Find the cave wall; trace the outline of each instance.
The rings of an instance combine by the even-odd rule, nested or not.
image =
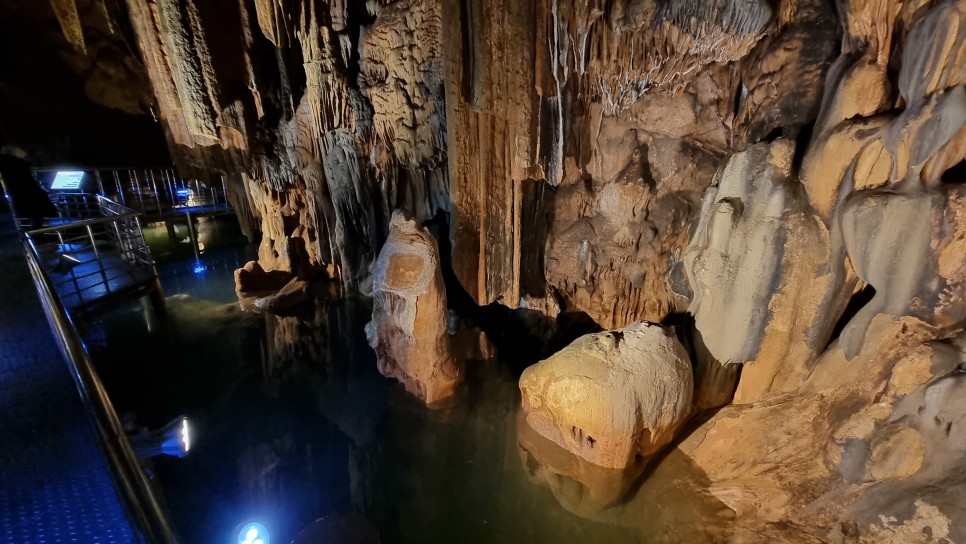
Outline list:
[[[172,152],[182,172],[204,179],[226,178],[245,229],[262,232],[259,261],[265,268],[292,272],[304,277],[337,275],[348,288],[370,289],[372,262],[386,236],[392,210],[402,206],[424,221],[449,211],[449,179],[446,167],[442,69],[440,50],[441,8],[436,2],[300,2],[166,1],[128,0],[128,7],[154,88]]]
[[[243,226],[261,232],[260,265],[307,278],[330,277],[367,294],[393,209],[445,229],[439,247],[450,301],[466,299],[479,306],[497,303],[554,317],[560,312],[582,312],[603,328],[617,329],[639,320],[681,324],[694,372],[696,410],[726,405],[675,446],[708,477],[710,493],[734,512],[746,540],[905,541],[923,526],[952,541],[966,538],[947,523],[964,512],[955,505],[963,487],[962,410],[956,394],[963,378],[964,282],[966,115],[966,4],[952,0],[739,0],[368,0],[126,0],[131,22],[172,153],[183,174],[228,180]],[[55,1],[66,36],[79,47],[68,0]]]
[[[728,154],[764,139],[793,138],[817,115],[825,75],[840,43],[834,10],[823,2],[703,2],[459,1],[333,2],[128,0],[128,6],[173,154],[183,172],[203,178],[226,177],[246,229],[262,231],[261,265],[313,277],[334,270],[346,286],[368,289],[373,258],[385,238],[391,209],[403,207],[424,221],[444,213],[450,228],[453,271],[475,303],[584,311],[603,327],[619,327],[638,319],[660,320],[687,307],[687,287],[675,295],[666,279],[687,243],[687,226],[697,215],[701,196]]]
[[[0,151],[22,156],[34,166],[80,165],[94,167],[156,167],[170,164],[163,131],[151,114],[155,98],[151,84],[134,50],[134,39],[126,9],[114,0],[79,0],[75,2],[20,0],[1,0],[0,5],[0,47],[4,52],[0,57]]]

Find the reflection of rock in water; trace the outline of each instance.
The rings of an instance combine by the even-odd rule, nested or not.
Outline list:
[[[385,407],[385,391],[389,384],[376,371],[375,359],[364,337],[363,328],[371,312],[370,303],[361,299],[318,296],[304,311],[284,316],[265,313],[266,333],[265,356],[263,364],[263,386],[275,392],[281,384],[291,383],[309,387],[312,391],[321,413],[355,444],[366,444],[372,439]]]
[[[677,448],[665,455],[640,461],[623,470],[600,467],[573,454],[536,432],[526,421],[525,413],[520,409],[515,420],[521,464],[533,485],[547,486],[558,503],[569,512],[586,519],[631,529],[646,542],[719,542],[728,540],[735,513],[707,492],[708,480]]]
[[[327,306],[317,300],[310,310],[295,315],[281,316],[269,313],[265,313],[266,333],[266,357],[264,369],[266,381],[277,381],[288,370],[298,373],[298,364],[310,361],[321,363],[327,361],[328,342],[327,332]],[[324,371],[325,365],[321,364],[314,370],[314,374]]]
[[[377,427],[382,420],[386,409],[386,392],[392,383],[381,376],[376,369],[375,357],[366,340],[363,329],[364,323],[368,320],[372,310],[369,302],[361,299],[343,299],[328,306],[327,357],[324,361],[326,377],[317,390],[318,404],[322,413],[346,435],[356,445],[368,444],[374,439]]]
[[[622,470],[601,467],[572,454],[536,432],[526,421],[524,412],[520,410],[517,415],[516,426],[521,458],[527,472],[535,483],[546,483],[560,504],[570,512],[588,519],[596,519],[601,511],[616,504],[623,499],[644,469],[644,463],[640,461]]]

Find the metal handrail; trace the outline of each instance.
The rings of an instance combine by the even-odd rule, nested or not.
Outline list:
[[[31,169],[35,173],[49,173],[67,169],[79,170],[92,173],[98,187],[97,194],[114,196],[122,203],[145,213],[145,217],[155,220],[164,218],[169,212],[190,207],[208,207],[227,212],[232,209],[225,177],[221,176],[220,182],[204,181],[195,178],[189,179],[181,177],[175,168],[171,167],[67,167],[58,168],[47,167]]]
[[[142,212],[133,212],[113,216],[80,220],[53,226],[30,230],[26,233],[32,235],[59,232],[92,225],[96,225],[106,223],[112,223],[120,220],[138,217],[142,215]]]
[[[124,431],[111,402],[69,314],[61,302],[50,278],[42,267],[37,249],[31,240],[24,236],[22,240],[26,259],[48,321],[58,341],[58,345],[64,356],[81,398],[93,417],[100,447],[125,510],[136,530],[139,542],[150,544],[175,544],[179,541],[151,488],[150,483]]]
[[[87,215],[94,213],[97,217],[73,216],[63,224],[32,230],[25,233],[38,257],[59,293],[61,302],[71,311],[94,311],[101,298],[140,289],[152,281],[157,282],[157,274],[140,226],[139,218],[142,214],[100,195],[78,193],[70,197],[82,197]],[[60,270],[61,264],[66,264],[66,270]]]

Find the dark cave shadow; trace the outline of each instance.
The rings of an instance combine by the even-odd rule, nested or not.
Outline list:
[[[452,263],[453,253],[449,230],[449,216],[441,212],[432,219],[424,222],[425,226],[436,239],[439,247],[441,269],[447,294],[448,308],[471,325],[479,327],[498,350],[498,359],[509,367],[517,377],[527,367],[563,348],[581,335],[602,330],[586,313],[569,311],[561,313],[557,318],[552,318],[539,311],[522,308],[512,309],[498,302],[479,306],[457,278]],[[540,331],[555,330],[549,338],[541,338]]]

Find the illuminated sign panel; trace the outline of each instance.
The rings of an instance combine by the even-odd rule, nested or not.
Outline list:
[[[79,188],[84,175],[84,171],[57,171],[54,179],[51,185],[51,190],[75,190]]]

